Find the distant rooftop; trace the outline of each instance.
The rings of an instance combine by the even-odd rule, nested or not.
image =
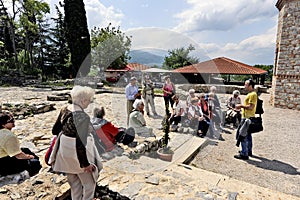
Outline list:
[[[135,71],[140,71],[148,69],[150,69],[150,67],[139,63],[128,63],[127,66],[128,67]]]
[[[173,70],[172,72],[187,73],[192,73],[211,74],[225,74],[246,75],[258,75],[268,73],[265,70],[248,65],[225,57],[220,57],[214,59],[195,64],[188,66],[187,66]]]

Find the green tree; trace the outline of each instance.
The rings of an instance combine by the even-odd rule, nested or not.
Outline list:
[[[69,61],[70,59],[70,50],[68,47],[66,40],[66,31],[65,27],[64,16],[57,5],[55,7],[57,15],[57,17],[55,18],[51,18],[54,22],[54,27],[50,28],[50,37],[48,43],[49,44],[47,58],[48,61],[51,66],[51,71],[49,75],[50,75],[54,78],[62,79],[69,78],[73,75],[71,65]]]
[[[191,51],[195,50],[195,47],[190,44],[186,49],[183,47],[172,50],[168,50],[168,52],[169,56],[165,56],[163,66],[163,68],[168,69],[175,69],[186,66],[198,63],[200,59],[190,56],[189,55]]]
[[[22,8],[22,10],[19,21],[20,25],[20,29],[22,34],[24,38],[24,56],[24,62],[26,63],[22,63],[22,67],[25,67],[24,71],[33,72],[35,72],[36,68],[38,68],[37,63],[35,59],[36,55],[34,55],[35,47],[36,43],[39,43],[40,33],[39,31],[41,30],[39,24],[40,23],[44,22],[45,18],[45,14],[50,13],[50,8],[48,3],[39,1],[37,0],[25,0],[21,2]]]
[[[262,69],[267,71],[268,73],[266,74],[265,81],[270,82],[272,82],[273,71],[273,67],[275,66],[271,65],[260,65],[256,64],[258,65],[254,65],[254,67]]]
[[[89,72],[91,64],[91,58],[90,54],[91,50],[90,41],[90,35],[88,30],[86,14],[85,8],[83,0],[64,0],[65,21],[66,29],[66,36],[68,45],[70,49],[71,55],[71,60],[73,72],[72,74],[74,78],[77,74],[80,76],[86,76]]]
[[[0,25],[0,40],[3,44],[1,48],[1,57],[3,66],[4,66],[8,69],[14,69],[18,63],[18,59],[16,46],[15,39],[16,39],[15,34],[15,23],[14,21],[16,17],[18,12],[16,8],[16,0],[12,0],[10,6],[12,14],[10,15],[7,10],[8,10],[5,6],[3,0],[0,0],[0,20],[1,18]]]
[[[106,28],[100,28],[94,27],[91,32],[91,36],[92,56],[93,65],[99,67],[99,73],[102,73],[105,69],[109,67],[115,69],[120,69],[125,68],[130,58],[129,53],[131,45],[131,41],[130,37],[125,35],[120,29],[120,27],[117,28],[113,27],[112,28],[110,23]]]

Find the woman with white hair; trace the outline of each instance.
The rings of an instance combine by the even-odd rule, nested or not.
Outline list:
[[[150,137],[155,136],[153,133],[153,129],[151,128],[146,126],[146,122],[143,113],[144,115],[144,104],[142,100],[140,99],[136,99],[133,104],[133,107],[134,109],[132,113],[130,113],[129,118],[129,127],[132,127],[135,131],[136,134],[143,137]]]
[[[95,149],[95,145],[90,134],[92,129],[89,115],[83,110],[86,109],[93,100],[94,94],[95,94],[93,89],[89,87],[78,86],[74,86],[71,92],[72,103],[62,108],[56,122],[53,127],[52,132],[55,135],[59,135],[49,161],[52,165],[54,171],[65,173],[71,188],[71,195],[72,199],[80,199],[84,200],[89,199],[93,199],[97,180],[99,173],[102,168],[101,160]]]
[[[232,122],[234,127],[237,127],[241,120],[241,109],[237,109],[235,106],[238,104],[241,104],[241,98],[239,97],[240,93],[238,90],[234,90],[233,93],[233,95],[228,99],[227,103],[227,107],[228,109],[226,113],[224,125]]]
[[[188,93],[189,93],[187,98],[186,101],[186,105],[188,109],[192,104],[191,101],[191,99],[196,97],[195,94],[195,90],[193,89],[189,89]]]

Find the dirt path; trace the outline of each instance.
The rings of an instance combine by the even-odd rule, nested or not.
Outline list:
[[[300,125],[299,120],[300,116],[300,112],[298,111],[282,109],[272,107],[269,103],[270,94],[262,94],[261,97],[264,101],[264,108],[265,112],[263,116],[264,131],[262,132],[253,134],[253,152],[254,156],[247,161],[236,160],[232,157],[238,152],[239,148],[235,146],[235,130],[231,130],[232,134],[223,134],[225,141],[215,141],[211,140],[207,146],[202,150],[200,152],[191,164],[200,168],[229,176],[233,178],[286,193],[298,196],[300,197],[300,157],[299,153],[300,131]]]

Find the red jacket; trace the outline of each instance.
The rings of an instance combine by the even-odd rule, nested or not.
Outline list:
[[[115,138],[119,132],[119,129],[110,122],[106,121],[103,123],[98,124],[94,122],[93,125],[95,129],[98,136],[104,144],[106,149],[106,151],[112,151],[114,148],[115,143],[116,145],[116,140]]]

